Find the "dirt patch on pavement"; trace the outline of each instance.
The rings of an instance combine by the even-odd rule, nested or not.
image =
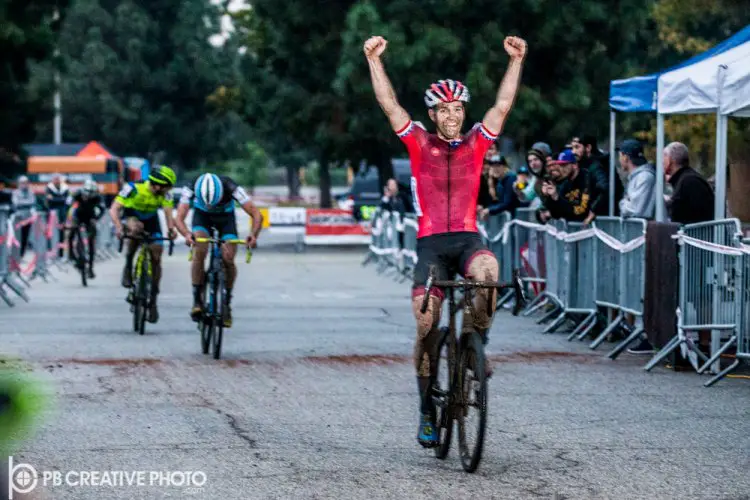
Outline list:
[[[302,361],[318,364],[333,365],[385,365],[406,363],[412,361],[411,356],[397,355],[389,355],[376,354],[372,355],[340,355],[318,356],[310,356],[302,358]]]
[[[490,360],[494,362],[506,362],[510,363],[517,362],[563,361],[568,361],[578,363],[587,363],[599,361],[603,357],[599,354],[587,354],[559,351],[523,351],[489,356]]]
[[[153,366],[161,364],[165,362],[165,360],[157,358],[135,358],[89,359],[71,358],[69,359],[65,359],[55,360],[56,362],[64,364],[76,364],[85,365],[108,366],[115,367],[122,366]]]

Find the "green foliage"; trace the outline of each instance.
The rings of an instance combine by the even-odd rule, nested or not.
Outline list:
[[[249,137],[247,126],[232,109],[208,98],[222,86],[236,85],[235,63],[237,54],[235,46],[213,47],[208,39],[219,30],[221,10],[205,0],[75,0],[61,30],[60,49],[63,66],[62,87],[64,139],[70,142],[99,140],[119,154],[149,157],[161,153],[165,162],[191,169],[239,154],[239,148]],[[39,89],[49,85],[50,67],[37,68]],[[48,135],[48,129],[41,129],[42,136]]]
[[[33,93],[27,84],[30,77],[29,62],[50,59],[54,48],[56,23],[53,18],[56,6],[62,14],[67,6],[67,0],[40,0],[31,2],[27,0],[0,0],[0,175],[11,177],[22,169],[21,157],[17,161],[14,157],[21,154],[21,144],[33,140],[36,121],[42,116],[43,102],[48,96]]]

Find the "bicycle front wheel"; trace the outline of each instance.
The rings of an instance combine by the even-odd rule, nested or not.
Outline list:
[[[479,332],[470,332],[469,337],[461,340],[462,347],[459,354],[457,389],[458,395],[457,416],[459,436],[459,450],[462,464],[465,471],[474,473],[480,461],[483,449],[487,411],[487,388],[484,347]]]
[[[438,341],[435,380],[432,388],[433,400],[436,411],[435,427],[438,433],[439,446],[435,448],[435,456],[439,459],[445,459],[449,453],[454,423],[451,407],[452,403],[451,392],[454,386],[454,371],[456,351],[455,339],[450,336],[447,328],[441,328],[439,332],[440,337]]]
[[[150,255],[147,249],[141,261],[141,268],[139,273],[138,290],[136,301],[140,306],[141,313],[139,319],[138,331],[140,335],[144,335],[145,331],[146,317],[149,311],[151,296],[151,292]]]

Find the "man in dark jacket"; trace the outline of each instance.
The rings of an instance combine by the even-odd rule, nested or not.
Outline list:
[[[592,188],[588,170],[578,169],[577,159],[571,150],[567,149],[559,154],[557,160],[553,160],[550,164],[559,166],[563,181],[556,185],[550,182],[545,181],[541,191],[549,198],[545,203],[553,218],[571,221],[589,223],[594,219],[595,215],[591,210],[592,194]]]
[[[588,170],[592,185],[592,194],[591,209],[596,215],[603,216],[609,215],[609,156],[598,149],[596,137],[589,135],[575,136],[571,141],[572,149],[578,160],[579,169]],[[615,197],[614,216],[619,215],[619,202],[624,194],[624,187],[619,175],[615,175]]]
[[[703,177],[689,165],[689,151],[684,144],[677,142],[672,142],[664,149],[664,171],[673,189],[673,193],[667,203],[667,207],[671,221],[683,224],[690,224],[714,220],[714,193],[711,187]]]
[[[66,218],[67,214],[67,200],[71,193],[69,187],[64,183],[61,175],[55,174],[45,190],[45,197],[46,207],[49,212],[55,211],[59,227],[58,232],[60,242],[64,242],[64,232],[62,225]],[[58,248],[58,257],[63,257],[63,247]]]

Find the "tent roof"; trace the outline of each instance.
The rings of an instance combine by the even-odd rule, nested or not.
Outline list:
[[[735,62],[728,65],[724,75],[724,82],[722,90],[721,103],[721,112],[724,114],[729,114],[742,117],[750,117],[750,60],[746,60]]]
[[[665,114],[688,113],[714,113],[718,110],[720,101],[737,98],[748,100],[746,94],[750,91],[750,87],[741,85],[743,71],[746,75],[750,70],[750,41],[726,51],[714,55],[714,56],[676,70],[664,73],[658,78],[658,112]],[[734,68],[733,75],[734,83],[729,87],[725,87],[725,73],[730,66]],[[719,73],[720,67],[723,74],[720,81]]]
[[[92,141],[85,145],[85,146],[82,150],[78,152],[76,156],[95,157],[103,156],[107,158],[112,158],[113,156],[111,152],[104,147],[99,143],[95,141]]]
[[[694,64],[743,44],[750,40],[750,24],[742,30],[714,47],[683,62],[666,70],[648,75],[610,81],[610,88],[609,105],[614,110],[626,112],[652,112],[656,110],[657,104],[657,98],[658,79],[661,74]]]

